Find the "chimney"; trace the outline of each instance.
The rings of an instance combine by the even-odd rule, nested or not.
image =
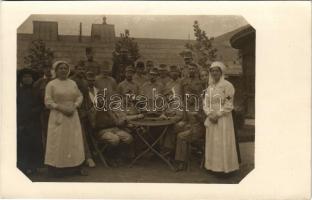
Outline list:
[[[103,17],[103,21],[102,24],[92,24],[91,31],[91,40],[93,41],[97,41],[101,42],[110,43],[115,41],[115,32],[114,25],[110,24],[107,24],[106,20],[108,19],[105,17]]]
[[[33,35],[35,39],[39,39],[47,41],[54,41],[58,40],[58,24],[57,22],[45,21],[33,21]]]
[[[79,42],[83,41],[82,40],[82,24],[80,21],[79,30]]]

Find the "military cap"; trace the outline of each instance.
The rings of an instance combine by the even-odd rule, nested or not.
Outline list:
[[[111,71],[111,69],[108,61],[104,61],[101,67],[101,70],[107,71]]]
[[[128,51],[128,49],[124,47],[121,47],[120,52],[123,53],[127,53]]]
[[[183,59],[192,59],[193,58],[192,53],[191,51],[187,51],[185,52],[183,57],[185,58]]]
[[[144,62],[140,61],[139,60],[136,64],[136,68],[145,68]]]
[[[161,71],[169,71],[167,69],[167,65],[163,64],[160,64],[158,68],[160,72]]]
[[[169,71],[172,72],[180,72],[177,66],[176,65],[172,65],[169,67]]]
[[[198,66],[196,64],[192,63],[191,62],[188,66],[188,68],[196,68],[197,70]]]
[[[87,79],[91,79],[95,78],[95,75],[93,71],[90,71],[86,72],[86,77]]]
[[[129,65],[130,66],[127,66],[125,70],[126,72],[129,71],[135,72],[135,68],[134,70],[133,66]]]
[[[158,69],[156,68],[152,68],[149,73],[152,74],[158,74]]]

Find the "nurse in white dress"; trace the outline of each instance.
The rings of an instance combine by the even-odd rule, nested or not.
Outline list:
[[[75,82],[68,78],[70,71],[69,65],[64,61],[57,61],[53,66],[56,75],[55,79],[49,82],[46,87],[45,102],[46,107],[50,109],[50,113],[48,125],[46,150],[45,157],[45,164],[49,166],[56,172],[60,172],[60,169],[77,167],[78,171],[82,175],[86,175],[86,172],[80,167],[85,159],[83,140],[80,120],[78,115],[77,108],[82,104],[83,97]]]
[[[231,83],[224,79],[224,75],[225,65],[221,62],[216,61],[212,63],[209,70],[210,72],[209,85],[205,92],[205,96],[203,105],[203,109],[207,117],[205,121],[206,133],[205,158],[205,168],[212,171],[228,173],[239,169],[238,159],[235,142],[235,136],[232,116],[233,104],[235,89]]]

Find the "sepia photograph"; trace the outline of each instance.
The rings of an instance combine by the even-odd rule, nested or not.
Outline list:
[[[17,28],[17,67],[16,71],[17,141],[16,167],[33,182],[100,182],[145,183],[212,183],[237,184],[254,169],[255,115],[255,46],[256,30],[241,16],[235,15],[40,15],[32,14]]]
[[[0,198],[14,199],[18,198],[123,199],[171,199],[258,200],[311,199],[311,54],[311,4],[307,1],[276,1],[272,2],[236,1],[78,1],[15,2],[3,1],[1,5],[0,42]]]

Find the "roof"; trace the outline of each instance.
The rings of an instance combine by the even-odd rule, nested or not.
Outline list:
[[[236,33],[231,37],[230,42],[232,47],[237,49],[241,49],[244,43],[246,43],[246,41],[254,40],[255,38],[255,30],[252,26],[248,25],[243,28],[243,29]]]

